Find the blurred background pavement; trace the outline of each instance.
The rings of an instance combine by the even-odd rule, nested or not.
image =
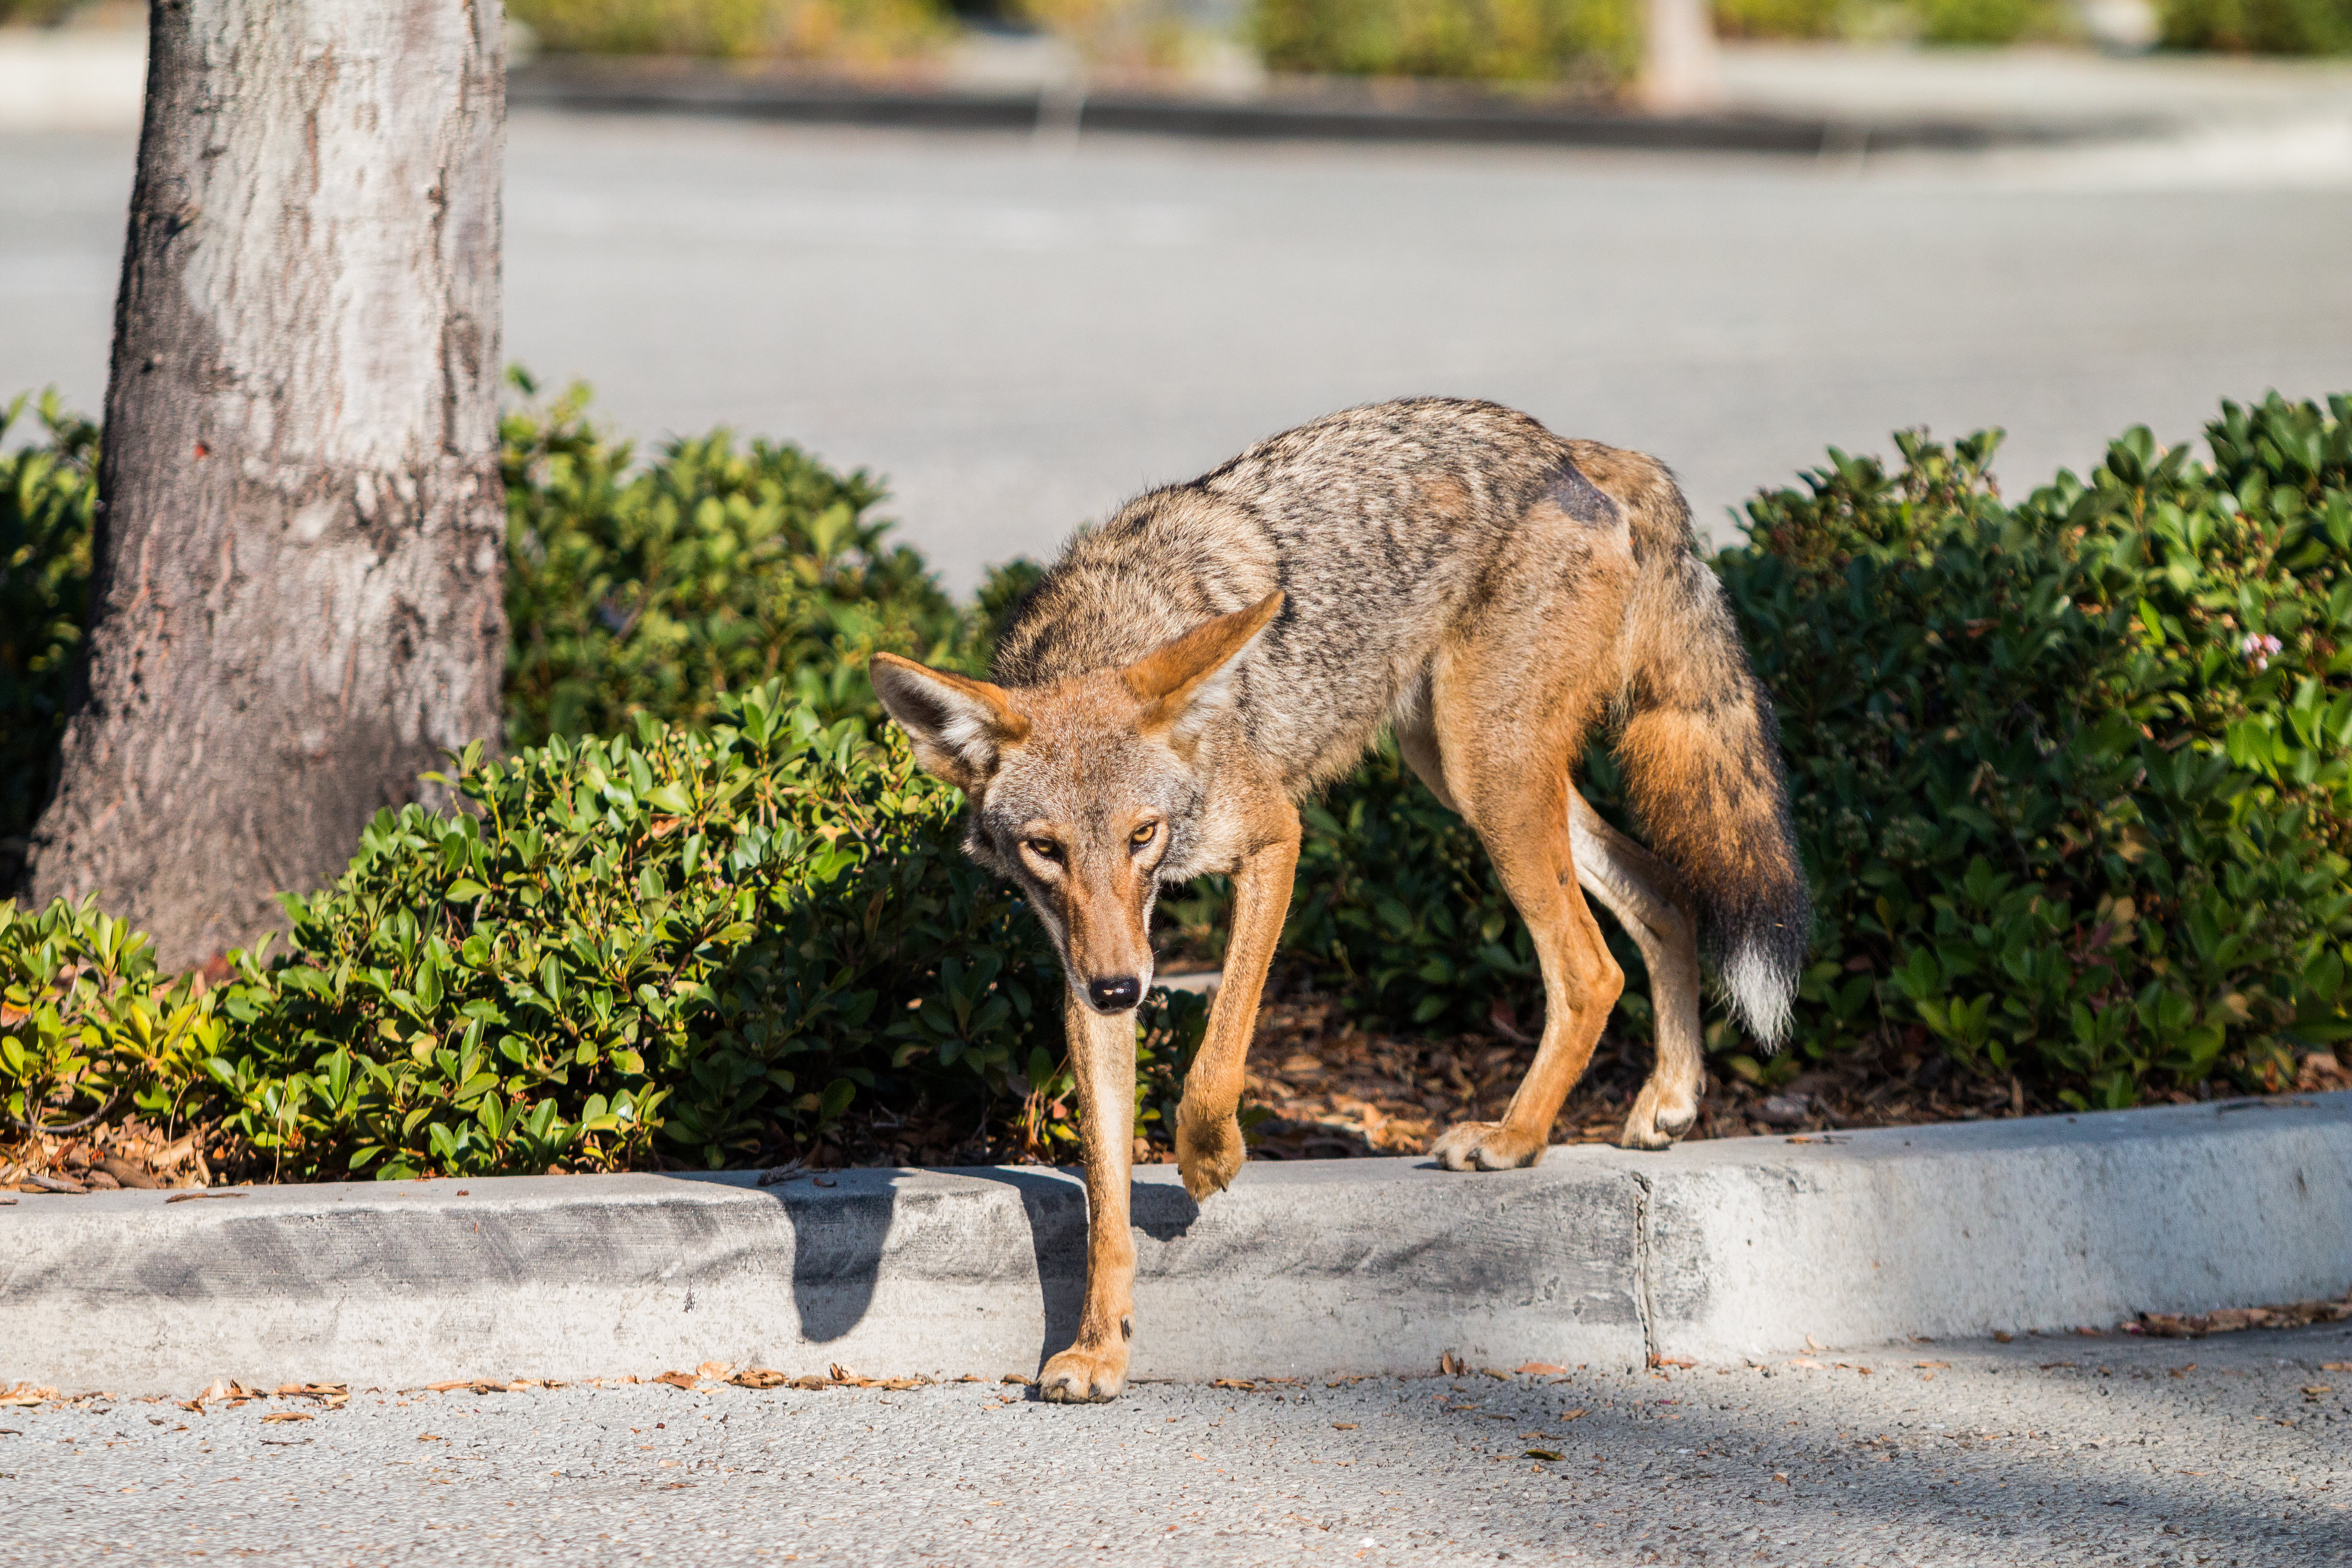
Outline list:
[[[1657,451],[1684,475],[1705,525],[1722,541],[1740,498],[1819,460],[1824,445],[1885,452],[1890,428],[1924,424],[1947,436],[1997,423],[2013,432],[1998,469],[2027,483],[2098,459],[2106,437],[2137,421],[2171,441],[2194,436],[2221,395],[2318,395],[2352,386],[2352,73],[2327,64],[1774,44],[1725,49],[1723,89],[1732,103],[1817,113],[2079,114],[2159,119],[2137,135],[1969,153],[1873,153],[1862,143],[1811,157],[846,130],[672,115],[600,116],[519,109],[509,127],[506,353],[551,385],[588,378],[604,421],[646,439],[726,423],[889,476],[904,532],[962,590],[985,562],[1041,552],[1144,485],[1192,476],[1256,437],[1344,405],[1417,392],[1486,396],[1526,407],[1559,431]],[[1,55],[0,395],[52,384],[85,411],[101,401],[138,101],[97,88],[37,113],[10,95]]]

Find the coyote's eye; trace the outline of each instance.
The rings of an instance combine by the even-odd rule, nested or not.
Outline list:
[[[1140,849],[1150,845],[1155,837],[1159,825],[1152,823],[1146,823],[1136,828],[1130,835],[1130,847],[1134,849]]]
[[[1060,846],[1051,839],[1040,838],[1031,838],[1024,841],[1026,849],[1040,858],[1051,862],[1059,862],[1062,853]]]

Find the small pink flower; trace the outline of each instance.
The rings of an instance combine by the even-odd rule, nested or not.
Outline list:
[[[2244,637],[2241,645],[2242,651],[2257,672],[2266,669],[2269,658],[2282,651],[2283,645],[2276,637],[2264,634],[2253,634]]]

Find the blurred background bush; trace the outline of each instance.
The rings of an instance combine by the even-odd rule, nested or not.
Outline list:
[[[877,65],[935,58],[976,27],[992,33],[1034,30],[1066,42],[1087,65],[1120,70],[1172,71],[1243,47],[1273,72],[1600,85],[1626,80],[1641,53],[1640,0],[509,0],[508,13],[540,50],[562,54],[675,56]],[[1728,39],[1896,41],[1959,46],[2084,41],[2091,37],[2081,0],[1713,0],[1717,32]],[[2352,54],[2352,0],[2151,0],[2165,49],[2289,55]],[[0,0],[0,25],[134,24],[140,8],[122,0]]]
[[[2295,55],[2336,55],[2352,53],[2352,0],[2162,0],[2162,40],[2165,47]]]
[[[857,61],[900,58],[939,44],[950,32],[949,12],[936,0],[509,0],[508,15],[529,27],[541,48],[561,53],[676,55],[740,59],[772,58]]]
[[[1267,68],[1275,71],[1550,82],[1596,73],[1622,80],[1639,64],[1641,23],[1638,0],[1258,0],[1251,13],[1250,36]]]
[[[968,26],[1034,28],[1067,40],[1086,61],[1128,68],[1176,69],[1215,42],[1240,39],[1273,72],[1535,82],[1603,83],[1626,79],[1639,60],[1642,20],[1639,0],[1257,0],[1232,9],[1162,0],[514,0],[509,9],[549,51],[872,62],[935,55]],[[2089,35],[2078,6],[2066,0],[1715,0],[1716,27],[1724,37],[1765,40],[1918,41],[1933,45],[1998,46],[2027,41],[2079,42]],[[2352,0],[2156,0],[2163,47],[2181,49],[2305,55],[2352,53]],[[62,9],[57,0],[0,0],[0,12],[42,19]]]

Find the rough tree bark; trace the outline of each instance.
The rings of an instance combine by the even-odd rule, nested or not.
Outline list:
[[[444,750],[498,734],[503,647],[503,507],[497,467],[503,21],[497,0],[156,0],[152,10],[148,91],[111,355],[87,672],[64,740],[57,786],[33,837],[33,897],[100,893],[105,906],[152,932],[164,964],[195,964],[282,921],[271,895],[331,881],[375,809],[413,797]]]

